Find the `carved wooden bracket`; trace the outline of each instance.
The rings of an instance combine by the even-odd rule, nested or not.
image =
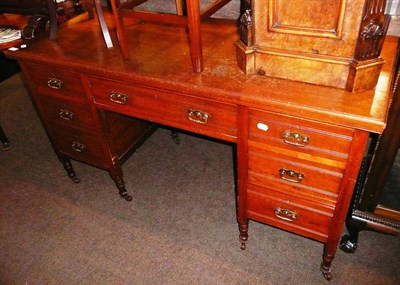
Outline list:
[[[390,20],[390,16],[385,14],[386,0],[370,0],[366,2],[364,9],[363,16],[360,28],[360,32],[357,44],[356,50],[355,59],[360,60],[364,60],[371,59],[379,57],[382,47],[383,43],[389,24]]]
[[[252,6],[251,4],[252,0],[243,0],[241,9],[242,11],[239,21],[239,27],[240,39],[245,45],[249,46],[253,45],[252,37],[252,31],[251,26],[253,25],[252,14]]]

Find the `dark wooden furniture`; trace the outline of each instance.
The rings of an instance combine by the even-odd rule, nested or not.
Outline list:
[[[139,23],[144,21],[173,24],[187,27],[189,35],[189,43],[192,66],[194,72],[202,72],[204,68],[203,63],[201,22],[207,19],[232,0],[216,0],[210,3],[205,9],[201,10],[199,0],[176,0],[177,14],[145,11],[134,9],[134,8],[149,0],[129,0],[123,3],[119,0],[111,0],[112,9],[122,55],[124,59],[129,59],[129,46],[127,43],[126,37],[127,37],[124,26],[123,17],[130,17],[136,19]],[[136,35],[128,35],[133,37]]]
[[[262,1],[245,0],[246,5],[245,11],[241,17],[241,38],[236,44],[237,49],[238,65],[247,74],[258,74],[347,89],[349,91],[359,91],[373,89],[377,82],[380,70],[385,61],[379,55],[391,16],[384,14],[385,10],[386,0],[328,0],[324,1],[278,0]]]
[[[341,250],[352,253],[355,252],[357,248],[359,232],[363,230],[370,230],[395,235],[400,233],[400,205],[394,204],[395,208],[391,208],[382,203],[382,199],[385,194],[385,185],[387,181],[400,146],[400,60],[398,57],[397,64],[396,80],[393,85],[393,94],[388,115],[387,125],[384,131],[381,135],[372,137],[372,142],[369,151],[364,159],[363,167],[353,197],[351,205],[346,222],[348,234],[342,237],[341,244]],[[398,191],[395,195],[400,202],[400,192]]]
[[[2,0],[0,4],[0,14],[6,13],[17,14],[31,15],[27,22],[27,25],[23,28],[22,32],[22,36],[27,39],[30,39],[34,37],[36,33],[36,29],[41,26],[43,27],[48,20],[50,24],[50,34],[49,36],[51,40],[55,40],[57,36],[57,3],[53,0],[34,0],[36,1],[29,0]]]
[[[37,39],[25,49],[14,52],[7,51],[7,55],[18,60],[53,145],[71,176],[73,176],[68,157],[95,164],[100,160],[102,167],[109,169],[118,184],[123,183],[119,157],[124,147],[124,138],[132,135],[133,129],[125,129],[119,119],[127,120],[131,117],[148,121],[234,143],[237,150],[237,217],[239,226],[241,246],[244,250],[248,234],[248,223],[250,219],[319,241],[325,245],[321,269],[327,279],[332,278],[331,264],[336,252],[362,160],[371,133],[382,133],[385,127],[394,62],[398,41],[388,37],[382,52],[387,61],[382,70],[381,79],[375,90],[353,93],[345,90],[256,75],[247,76],[237,67],[234,43],[238,37],[235,23],[231,21],[211,19],[202,25],[206,69],[201,73],[194,73],[187,63],[186,33],[178,33],[176,27],[150,24],[126,26],[126,32],[135,36],[126,38],[130,51],[136,56],[127,61],[123,60],[118,51],[106,49],[97,27],[93,27],[89,21],[75,22],[60,29],[58,40],[55,44],[45,39]],[[83,114],[83,119],[78,125],[69,120],[71,108],[78,114]],[[93,155],[90,150],[94,141],[97,149]],[[110,127],[112,118],[116,118],[115,128]]]

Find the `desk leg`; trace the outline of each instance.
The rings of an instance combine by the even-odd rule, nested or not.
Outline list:
[[[241,248],[243,251],[246,247],[246,242],[248,238],[248,229],[247,206],[247,194],[248,172],[248,135],[249,131],[248,116],[248,108],[240,106],[238,109],[238,119],[237,123],[238,127],[237,155],[237,206],[238,208],[237,213],[237,217],[239,225],[239,239],[241,243]]]
[[[71,162],[70,159],[64,156],[59,155],[59,159],[63,165],[65,169],[66,170],[68,175],[74,183],[79,183],[80,181],[78,177],[76,175]]]
[[[246,248],[246,243],[248,239],[248,220],[246,219],[243,221],[239,221],[239,230],[240,232],[239,237],[241,244],[241,250],[245,250]]]
[[[332,279],[331,265],[336,253],[343,228],[343,224],[344,224],[351,200],[357,177],[363,160],[364,152],[367,148],[368,143],[369,133],[357,129],[354,133],[348,157],[349,157],[343,176],[341,186],[340,185],[338,200],[335,209],[334,217],[331,223],[331,228],[326,242],[324,248],[323,259],[320,268],[324,277],[328,280]]]
[[[123,178],[123,173],[120,165],[119,164],[114,162],[112,169],[110,169],[110,175],[111,177],[114,181],[119,191],[119,195],[127,201],[132,201],[133,199],[134,198],[130,195],[128,193],[125,187],[125,184]]]

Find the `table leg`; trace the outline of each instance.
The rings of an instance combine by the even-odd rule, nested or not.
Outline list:
[[[65,170],[66,170],[68,175],[74,183],[79,183],[80,181],[78,177],[76,175],[71,162],[69,158],[63,156],[59,156],[59,160],[61,161],[63,165]]]

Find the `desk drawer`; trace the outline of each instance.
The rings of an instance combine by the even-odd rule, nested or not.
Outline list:
[[[74,103],[64,100],[48,96],[36,95],[37,102],[41,111],[42,115],[44,119],[55,123],[60,124],[66,127],[71,127],[77,129],[95,130],[96,119],[93,116],[90,106],[78,103]]]
[[[324,242],[326,241],[329,231],[334,209],[333,207],[327,207],[310,201],[297,198],[266,189],[259,190],[256,186],[251,186],[247,194],[248,205],[247,212],[249,218],[296,233]]]
[[[273,145],[277,147],[325,157],[342,161],[346,160],[352,139],[353,131],[349,129],[326,124],[318,123],[291,117],[283,116],[256,110],[250,110],[249,115],[249,139],[257,143]]]
[[[334,205],[337,200],[339,189],[342,179],[344,170],[339,168],[332,170],[322,164],[315,163],[290,156],[286,156],[284,151],[280,154],[259,150],[250,149],[249,154],[249,163],[248,178],[250,183],[263,187],[267,187],[283,193],[287,193],[302,198],[307,198],[327,204]]]
[[[90,85],[96,104],[103,108],[113,111],[121,112],[142,119],[210,136],[230,141],[235,141],[237,133],[236,110],[235,106],[197,98],[185,95],[148,88],[129,85],[114,81],[106,81],[96,78],[90,78]]]
[[[52,67],[47,65],[43,65],[31,63],[23,64],[22,67],[27,70],[24,74],[28,77],[31,87],[37,92],[51,95],[60,96],[73,97],[77,98],[84,97],[84,89],[82,84],[80,78],[79,74],[74,72],[63,69]]]
[[[107,168],[109,159],[108,160],[104,150],[102,146],[102,138],[94,133],[86,132],[74,131],[70,131],[66,129],[61,129],[54,126],[49,126],[47,129],[53,141],[57,145],[57,149],[62,153],[73,159],[101,168]]]

